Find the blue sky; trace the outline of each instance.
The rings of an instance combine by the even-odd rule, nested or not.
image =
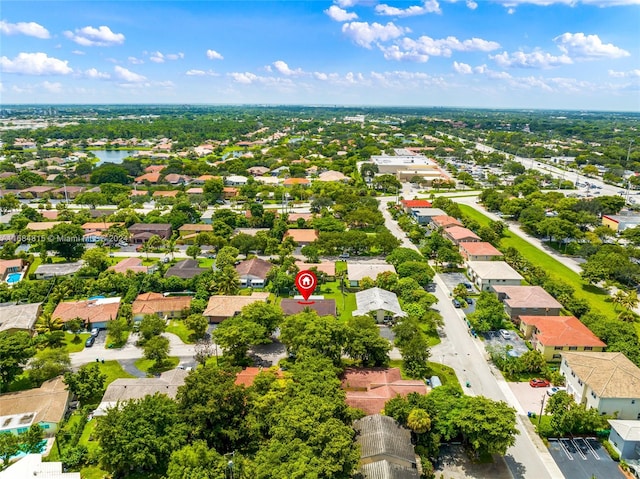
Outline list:
[[[2,103],[213,103],[438,106],[506,108],[544,108],[640,111],[640,0],[449,0],[387,1],[382,0],[286,1],[202,1],[196,2],[164,1],[60,2],[3,0],[0,15],[0,96]]]

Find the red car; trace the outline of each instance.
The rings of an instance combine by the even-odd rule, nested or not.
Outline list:
[[[531,387],[548,387],[550,386],[550,382],[546,379],[536,378],[532,379],[531,379],[529,383]]]

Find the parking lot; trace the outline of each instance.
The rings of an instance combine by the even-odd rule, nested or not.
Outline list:
[[[445,284],[450,294],[454,289],[457,286],[461,283],[467,283],[472,284],[470,280],[462,273],[443,273],[439,275]],[[474,288],[474,293],[476,292]]]
[[[625,476],[619,471],[618,466],[610,457],[606,451],[596,439],[592,438],[549,438],[549,451],[562,472],[567,479],[624,479]]]
[[[521,406],[523,411],[526,413],[532,412],[539,416],[543,398],[545,401],[545,406],[548,399],[547,392],[548,388],[535,388],[530,386],[529,382],[509,382],[508,384]]]
[[[511,346],[510,354],[513,356],[518,357],[525,353],[529,350],[526,345],[525,341],[518,336],[515,332],[511,332],[510,339],[503,338],[498,331],[491,331],[484,333],[485,343],[485,348],[491,347],[505,350],[507,346]]]

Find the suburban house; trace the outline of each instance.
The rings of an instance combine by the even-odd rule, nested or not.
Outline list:
[[[108,230],[110,227],[118,225],[119,226],[125,223],[109,222],[87,222],[81,226],[85,234],[92,233],[102,233]]]
[[[164,276],[167,278],[174,276],[184,279],[190,279],[207,271],[210,269],[200,267],[198,260],[190,259],[186,259],[180,261],[168,268]]]
[[[382,323],[387,318],[394,318],[408,316],[401,308],[396,294],[392,292],[376,287],[361,291],[355,293],[357,309],[352,312],[352,316],[361,316],[373,313],[377,323]]]
[[[602,215],[602,225],[608,227],[614,231],[620,233],[629,228],[633,228],[640,225],[640,215],[630,214],[626,215]]]
[[[163,239],[170,239],[172,232],[171,225],[167,223],[151,223],[147,224],[143,223],[136,223],[128,228],[133,243],[141,244],[148,240],[152,236],[156,235]]]
[[[427,394],[427,389],[425,383],[419,380],[402,380],[400,368],[347,368],[342,377],[341,388],[346,391],[346,402],[349,406],[361,409],[368,414],[378,414],[383,410],[386,402],[398,395],[405,397],[410,393]]]
[[[36,321],[42,312],[42,303],[17,304],[15,303],[0,303],[0,332],[8,332],[25,331],[33,335]]]
[[[289,224],[296,223],[299,219],[303,219],[306,222],[310,221],[313,219],[314,215],[313,213],[294,213],[290,212],[292,213],[283,214],[282,217],[284,217]]]
[[[508,264],[503,261],[467,261],[467,271],[471,279],[477,286],[480,291],[492,291],[494,286],[519,286],[524,278]]]
[[[25,230],[32,232],[38,232],[47,231],[60,224],[65,223],[70,223],[63,221],[45,221],[43,222],[30,222],[25,226]]]
[[[366,416],[353,422],[353,426],[357,433],[356,440],[360,447],[361,458],[359,471],[364,479],[419,479],[420,475],[417,469],[417,462],[410,431],[399,425],[393,418],[379,414]]]
[[[310,181],[305,178],[301,178],[291,177],[286,179],[282,182],[283,186],[287,187],[298,186],[308,186],[310,185]]]
[[[62,376],[46,381],[38,388],[0,394],[0,434],[5,433],[19,434],[28,430],[32,424],[38,424],[43,430],[45,438],[54,436],[59,424],[64,418],[70,399],[70,393],[67,389],[62,377]]]
[[[250,304],[257,302],[267,302],[269,296],[269,292],[252,292],[251,296],[217,295],[210,296],[207,306],[203,313],[210,323],[218,323],[235,316],[241,312],[242,308]]]
[[[315,269],[317,272],[322,273],[326,276],[327,280],[332,281],[335,279],[336,272],[335,263],[331,261],[324,261],[320,263],[307,263],[300,261],[296,261],[295,264],[300,271],[307,270]]]
[[[463,243],[474,242],[482,242],[481,238],[472,231],[464,227],[456,226],[445,228],[444,232],[444,236],[456,245],[459,245]]]
[[[135,178],[134,182],[137,184],[149,183],[153,184],[157,184],[159,181],[161,176],[160,172],[148,172],[144,174]]]
[[[634,364],[621,352],[562,352],[562,358],[560,371],[566,379],[567,393],[573,396],[577,403],[584,404],[589,408],[595,408],[602,414],[616,415],[616,419],[631,420],[640,420],[640,368]]]
[[[246,184],[248,180],[248,178],[244,176],[238,175],[231,175],[224,178],[224,184],[227,186],[242,186]]]
[[[157,190],[152,193],[152,198],[176,198],[179,192],[178,190]]]
[[[151,314],[156,315],[162,318],[177,318],[185,316],[189,309],[192,298],[191,296],[165,296],[161,293],[149,292],[138,295],[132,304],[132,315],[134,321],[141,321],[146,314]]]
[[[76,261],[78,262],[62,263],[41,264],[36,269],[34,275],[36,279],[51,279],[55,277],[72,275],[78,272],[84,265],[83,261]]]
[[[317,181],[326,182],[347,182],[351,179],[342,173],[337,171],[329,170],[322,173],[320,173],[316,179]]]
[[[411,208],[410,214],[416,221],[420,225],[427,225],[431,223],[433,217],[440,216],[446,216],[446,213],[442,210],[438,208]]]
[[[288,229],[284,236],[285,238],[289,237],[293,239],[299,246],[306,246],[312,243],[318,239],[318,232],[313,229]]]
[[[6,260],[0,260],[0,281],[6,281],[9,274],[14,273],[18,273],[22,271],[24,266],[24,261],[20,258],[16,259]]]
[[[280,306],[285,316],[288,316],[296,314],[308,309],[316,312],[320,317],[325,316],[337,316],[336,303],[335,299],[315,299],[311,296],[307,302],[301,297],[299,298],[283,298],[281,301]]]
[[[562,351],[603,351],[606,345],[581,322],[575,316],[520,316],[520,329],[524,334],[525,339],[530,340],[533,348],[541,352],[547,361],[560,361]]]
[[[497,258],[500,258],[504,255],[492,245],[490,243],[482,241],[478,241],[476,242],[463,242],[459,244],[459,251],[465,260],[466,261],[491,261]]]
[[[375,264],[361,263],[347,262],[347,275],[350,287],[359,287],[360,282],[363,278],[367,277],[373,280],[377,278],[378,274],[386,272],[396,273],[395,269],[392,265],[385,263]]]
[[[117,318],[121,300],[120,296],[110,298],[100,298],[81,301],[60,302],[53,312],[52,317],[61,319],[64,323],[76,319],[81,319],[83,323],[99,329],[106,329],[108,323]]]
[[[106,415],[107,409],[115,407],[118,403],[122,403],[134,399],[141,399],[148,395],[153,395],[157,393],[165,394],[171,398],[175,398],[179,387],[184,385],[185,379],[189,372],[183,369],[172,369],[172,370],[161,373],[159,377],[149,378],[121,378],[114,381],[107,387],[98,408],[92,414],[97,417]]]
[[[70,185],[55,189],[50,192],[51,195],[62,199],[75,199],[80,193],[84,192],[86,188],[81,186],[74,186]]]
[[[194,240],[197,234],[205,232],[212,232],[213,228],[211,224],[185,224],[179,228],[179,235],[181,240],[186,242],[190,242]]]
[[[149,271],[149,267],[142,265],[142,261],[140,258],[130,257],[122,260],[116,264],[109,267],[108,270],[127,275],[128,270],[134,273],[142,272],[147,274]]]
[[[31,186],[31,187],[20,190],[18,194],[19,198],[42,198],[47,195],[53,190],[56,189],[54,186]]]
[[[433,216],[431,219],[431,226],[435,229],[441,228],[445,229],[453,226],[457,226],[461,227],[464,225],[460,221],[453,217],[446,215],[441,216]]]
[[[620,455],[620,459],[627,461],[636,461],[640,460],[640,421],[636,420],[629,420],[609,419],[608,421],[611,427],[609,441],[618,454]]]
[[[63,472],[63,466],[62,462],[50,462],[52,461],[43,462],[43,456],[39,453],[25,455],[6,469],[0,472],[0,479],[9,479],[35,477],[50,479],[81,479],[81,472]]]
[[[423,199],[412,199],[410,200],[401,200],[401,204],[403,209],[404,209],[405,213],[410,214],[413,209],[422,208],[431,208],[432,204],[431,202]]]
[[[239,195],[239,189],[234,187],[224,187],[222,193],[223,198],[228,200],[229,199],[233,198]]]
[[[262,166],[254,166],[247,169],[247,172],[253,176],[261,176],[269,172],[270,170],[269,168]]]
[[[252,259],[244,261],[235,266],[235,268],[240,278],[241,287],[248,287],[261,288],[265,286],[267,279],[268,272],[275,266],[272,263],[258,258],[252,258]]]
[[[504,304],[506,313],[512,320],[517,322],[519,317],[524,315],[531,316],[559,316],[563,306],[545,290],[539,286],[503,286],[494,285],[493,289]]]

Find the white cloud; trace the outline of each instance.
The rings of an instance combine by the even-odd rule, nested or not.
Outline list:
[[[163,63],[167,60],[176,60],[184,58],[184,54],[182,52],[170,54],[164,54],[158,51],[150,53],[149,60],[156,63]]]
[[[84,74],[87,78],[96,79],[109,79],[111,78],[110,74],[105,72],[101,72],[95,68],[91,68],[85,71],[84,70]]]
[[[183,52],[179,52],[177,53],[173,53],[167,54],[165,55],[166,59],[171,60],[175,60],[182,59],[184,58],[184,54]]]
[[[423,4],[411,6],[403,9],[384,4],[380,4],[375,7],[376,13],[380,15],[401,17],[405,17],[421,15],[428,13],[441,13],[441,9],[437,0],[424,0]]]
[[[568,33],[568,32],[553,39],[555,41],[562,52],[574,58],[585,59],[608,58],[618,58],[630,56],[629,52],[612,44],[603,44],[598,35],[586,35],[583,33]]]
[[[370,0],[335,0],[335,3],[341,7],[345,8],[352,7],[358,4],[367,3],[371,3]]]
[[[523,68],[541,68],[545,69],[573,63],[572,59],[567,55],[556,56],[546,52],[538,51],[527,53],[520,51],[511,53],[505,52],[489,57],[493,60],[500,66],[504,68],[518,67]]]
[[[78,50],[74,50],[70,53],[72,53],[76,55],[85,55],[86,53],[82,51]]]
[[[138,65],[139,64],[143,64],[144,62],[144,60],[131,56],[129,56],[128,59],[129,63]]]
[[[633,69],[635,70],[625,71],[627,72],[621,71],[617,71],[609,70],[608,72],[609,76],[616,78],[640,78],[640,69]]]
[[[45,81],[42,83],[42,87],[46,90],[51,93],[60,93],[62,90],[62,84],[58,82],[53,82]]]
[[[475,10],[478,6],[478,5],[475,1],[471,0],[467,0],[466,3],[467,7],[472,10]]]
[[[224,58],[221,54],[214,50],[210,49],[208,49],[206,53],[207,58],[208,58],[211,60],[223,60]]]
[[[24,53],[20,53],[12,60],[4,56],[0,57],[0,70],[6,73],[13,73],[31,75],[64,75],[72,73],[73,69],[68,66],[68,61],[50,57],[44,53]]]
[[[195,69],[191,69],[186,72],[185,71],[185,75],[190,76],[219,76],[219,74],[211,70],[206,71],[202,70]]]
[[[454,70],[458,73],[468,75],[468,74],[472,74],[472,69],[470,65],[464,63],[460,63],[456,61],[454,61],[453,66]]]
[[[117,78],[130,83],[138,83],[146,81],[146,77],[131,71],[123,67],[116,65],[114,68],[115,73]]]
[[[279,60],[272,63],[274,67],[279,73],[288,76],[301,75],[305,73],[299,68],[295,70],[291,70],[289,66],[283,60]]]
[[[326,81],[329,79],[329,75],[325,73],[321,72],[314,72],[313,75],[315,79],[322,81]]]
[[[426,36],[421,36],[416,40],[406,37],[398,41],[397,44],[387,47],[383,46],[379,46],[386,59],[391,60],[400,60],[420,62],[426,62],[430,56],[439,56],[450,57],[453,51],[459,51],[468,52],[475,51],[488,52],[496,49],[500,47],[499,43],[478,38],[473,38],[462,41],[452,36],[442,39],[436,39]]]
[[[229,74],[236,82],[243,84],[250,84],[256,81],[259,77],[253,73],[247,72],[242,73],[240,72],[233,72]]]
[[[357,19],[358,15],[352,12],[348,12],[345,10],[335,5],[333,5],[323,12],[329,16],[329,17],[335,21],[339,22],[343,22]]]
[[[164,56],[161,52],[157,51],[150,54],[149,60],[156,63],[164,63],[165,59],[164,60]]]
[[[87,26],[80,29],[76,29],[75,33],[70,31],[65,31],[64,35],[73,41],[83,46],[110,46],[123,44],[125,40],[124,34],[112,32],[108,26],[101,26],[97,28],[91,26]]]
[[[393,23],[389,21],[385,26],[376,22],[370,24],[366,22],[351,22],[345,23],[342,27],[342,32],[353,40],[357,44],[366,48],[371,48],[371,43],[379,41],[386,41],[397,38],[406,33],[412,31],[408,28],[397,26]]]
[[[607,7],[640,5],[640,0],[493,0],[506,7],[513,7],[526,4],[540,6],[549,6],[558,4],[571,6],[571,8],[580,4],[597,6],[598,7]]]
[[[21,34],[42,39],[50,39],[50,34],[48,30],[40,24],[33,22],[27,22],[9,23],[3,20],[0,20],[0,32],[7,35]]]

